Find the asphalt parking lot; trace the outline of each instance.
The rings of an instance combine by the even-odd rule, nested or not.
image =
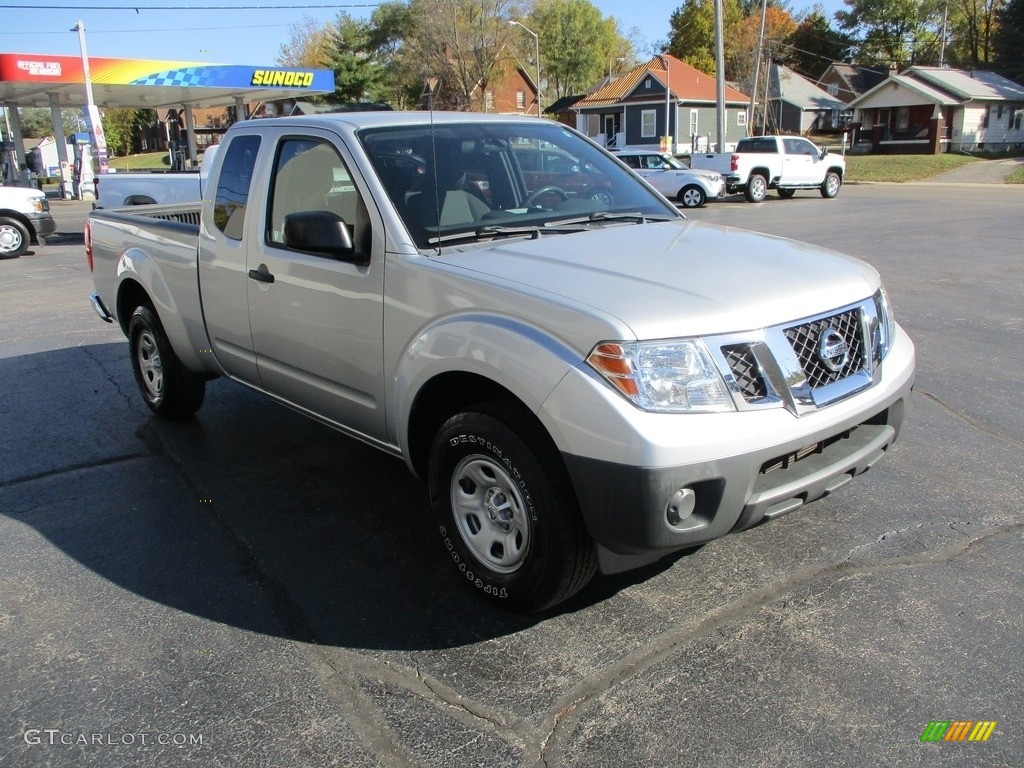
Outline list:
[[[87,204],[54,202],[59,236],[17,260],[0,261],[0,766],[894,766],[909,765],[1018,766],[1024,763],[1024,578],[1022,574],[1024,447],[1024,187],[850,184],[831,202],[809,192],[752,206],[735,197],[689,213],[691,218],[806,240],[869,260],[882,273],[900,320],[918,345],[918,382],[906,428],[895,450],[865,476],[796,513],[633,574],[595,580],[581,595],[551,614],[520,618],[485,604],[452,573],[430,523],[425,489],[397,462],[226,381],[213,382],[197,420],[173,425],[152,419],[136,391],[122,335],[92,312],[80,230]],[[931,721],[997,722],[987,742],[923,742],[921,736]]]

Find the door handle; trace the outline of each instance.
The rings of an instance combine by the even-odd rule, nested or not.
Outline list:
[[[259,282],[271,284],[275,281],[274,275],[268,271],[266,265],[261,264],[258,269],[253,269],[249,270],[248,275],[249,278]]]

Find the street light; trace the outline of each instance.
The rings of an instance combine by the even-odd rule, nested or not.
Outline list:
[[[539,53],[539,38],[538,34],[534,32],[519,21],[513,20],[508,20],[508,24],[519,26],[534,38],[535,42],[536,84],[537,92],[537,116],[541,117],[541,77]]]
[[[99,110],[95,103],[92,86],[90,69],[85,37],[85,24],[80,19],[70,31],[78,33],[81,52],[83,74],[86,90],[86,112],[92,140],[92,144],[95,151],[101,174],[108,171],[107,148]]]

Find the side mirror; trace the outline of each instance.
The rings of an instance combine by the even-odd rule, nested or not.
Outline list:
[[[821,148],[820,154],[820,158],[823,159],[828,155],[828,151],[829,151],[827,146]]]
[[[309,211],[286,215],[284,219],[284,245],[289,248],[334,258],[343,261],[362,262],[365,256],[355,253],[351,235],[345,221],[335,214],[327,211]]]

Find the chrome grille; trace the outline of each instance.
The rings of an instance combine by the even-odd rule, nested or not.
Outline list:
[[[802,369],[812,389],[839,381],[862,369],[865,365],[861,315],[859,309],[853,309],[842,313],[785,329],[785,334],[797,356]],[[819,353],[822,334],[831,328],[836,331],[846,343],[848,351],[845,363],[837,370],[831,370],[822,359]]]
[[[742,395],[747,402],[764,398],[767,394],[767,388],[754,355],[748,344],[737,344],[722,347],[722,352],[729,368]]]

